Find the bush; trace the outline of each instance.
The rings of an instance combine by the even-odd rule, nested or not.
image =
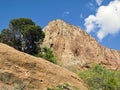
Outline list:
[[[74,87],[67,83],[63,84],[59,84],[54,88],[47,88],[47,90],[80,90],[78,88]]]
[[[54,54],[50,48],[45,47],[45,49],[44,47],[42,51],[39,47],[39,53],[35,55],[35,56],[43,58],[51,62],[56,64],[57,62],[56,58],[57,60],[57,58]]]
[[[11,74],[7,73],[0,73],[0,81],[4,82],[5,83],[6,83],[10,82]]]
[[[78,74],[84,81],[85,79],[85,81],[88,85],[90,90],[120,90],[120,71],[108,70],[99,65],[93,65],[91,68],[85,71],[78,72],[80,73]]]

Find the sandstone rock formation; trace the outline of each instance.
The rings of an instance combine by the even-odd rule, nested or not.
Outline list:
[[[14,90],[12,88],[14,83],[23,85],[20,87],[24,87],[23,88],[19,90],[45,90],[48,88],[46,87],[53,87],[59,84],[60,83],[69,83],[74,86],[79,88],[81,90],[87,90],[86,86],[85,85],[81,79],[75,74],[69,71],[68,70],[53,64],[47,61],[40,58],[37,58],[24,53],[16,50],[15,49],[4,44],[0,43],[0,89],[3,90],[3,89],[5,90],[7,89],[4,88],[8,88],[7,90]],[[27,86],[27,87],[22,86],[25,85]],[[18,89],[14,89],[17,90],[18,90]],[[16,87],[18,88],[18,86]]]
[[[72,67],[72,68],[79,69],[83,67],[87,67],[87,64],[92,63],[96,63],[101,64],[108,68],[112,69],[116,69],[120,68],[120,52],[118,51],[109,49],[102,46],[92,37],[78,27],[74,26],[59,19],[49,22],[47,26],[45,27],[44,31],[46,35],[44,40],[43,45],[44,47],[48,47],[52,48],[54,52],[58,57],[58,62],[63,66],[69,69]]]

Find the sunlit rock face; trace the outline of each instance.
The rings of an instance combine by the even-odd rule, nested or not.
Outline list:
[[[44,29],[45,34],[46,34],[43,44],[44,47],[50,47],[54,52],[57,56],[58,60],[58,64],[69,69],[71,69],[71,67],[78,70],[79,69],[87,67],[88,64],[92,63],[96,63],[101,64],[110,69],[116,69],[120,68],[120,52],[106,48],[100,45],[99,44],[97,41],[83,30],[80,29],[80,28],[65,22],[62,20],[58,19],[53,21],[52,21],[48,23],[48,24]]]

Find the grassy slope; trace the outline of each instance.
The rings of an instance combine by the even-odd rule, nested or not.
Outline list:
[[[40,58],[37,58],[16,50],[11,47],[8,46],[1,43],[0,44],[0,88],[6,88],[6,87],[10,88],[14,87],[18,87],[20,86],[24,88],[24,90],[34,90],[32,89],[42,90],[46,89],[48,87],[52,87],[56,86],[60,83],[65,83],[67,82],[76,87],[82,90],[87,90],[86,86],[82,80],[75,74],[65,69],[51,63],[47,61]]]

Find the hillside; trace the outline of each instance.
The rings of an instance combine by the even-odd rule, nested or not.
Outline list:
[[[74,71],[77,69],[78,70],[82,68],[88,68],[89,66],[89,64],[96,63],[105,66],[106,68],[113,69],[120,69],[120,52],[115,50],[112,50],[100,45],[96,40],[84,31],[82,30],[78,27],[74,26],[59,19],[52,21],[48,23],[49,24],[45,27],[44,31],[46,35],[43,44],[43,46],[50,47],[58,57],[58,64],[71,70]]]
[[[9,90],[13,90],[11,89],[15,86],[18,87],[18,85],[19,85],[25,89],[19,89],[21,90],[46,90],[48,86],[49,87],[54,87],[61,83],[69,83],[74,86],[82,90],[87,90],[86,86],[82,80],[75,74],[69,71],[68,70],[53,64],[47,61],[40,58],[37,58],[24,53],[16,50],[15,49],[4,44],[0,43],[0,86],[1,90],[3,88],[6,90],[5,88],[9,88]],[[17,90],[19,90],[18,89],[14,89]]]

